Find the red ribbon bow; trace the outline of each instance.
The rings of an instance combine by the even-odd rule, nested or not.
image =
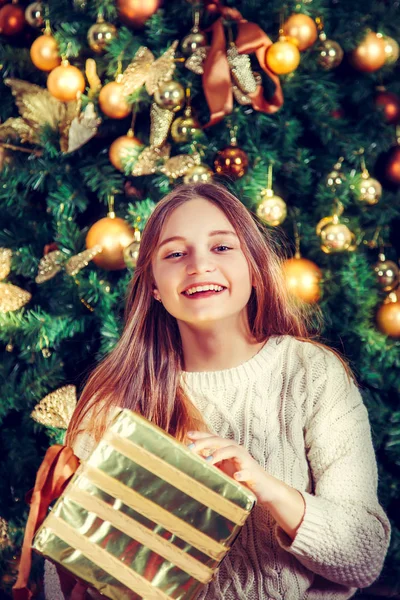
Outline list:
[[[31,504],[26,526],[19,567],[18,577],[13,589],[13,600],[28,600],[32,599],[32,593],[28,588],[28,584],[32,560],[31,551],[32,541],[36,531],[45,519],[50,503],[61,495],[68,481],[78,468],[80,461],[74,454],[71,447],[59,445],[53,445],[47,451],[43,461],[37,473],[34,487],[26,496],[27,502]]]
[[[255,110],[271,114],[279,110],[283,103],[283,95],[278,76],[271,71],[266,64],[265,56],[268,48],[272,45],[272,41],[259,26],[254,23],[246,21],[236,9],[224,7],[216,0],[207,8],[213,12],[217,11],[221,16],[211,27],[212,35],[212,43],[203,66],[203,88],[211,114],[210,121],[203,127],[208,127],[217,123],[233,110],[233,95],[230,69],[226,54],[226,41],[223,20],[228,19],[237,23],[238,35],[235,44],[240,54],[248,54],[255,53],[261,68],[266,72],[276,85],[275,93],[269,100],[265,100],[263,86],[258,86],[254,92],[247,94],[251,100],[251,104]]]

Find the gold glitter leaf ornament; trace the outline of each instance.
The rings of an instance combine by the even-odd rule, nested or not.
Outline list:
[[[151,107],[151,112],[150,110],[151,118],[150,145],[157,147],[161,146],[166,141],[174,115],[173,111],[160,107],[154,102]]]
[[[33,409],[31,416],[35,421],[48,427],[54,427],[62,429],[67,429],[77,403],[76,387],[72,385],[66,385],[45,396]]]
[[[8,248],[0,248],[0,280],[4,279],[7,277],[10,272],[11,268],[11,264],[12,250]]]
[[[30,301],[31,297],[32,297],[30,293],[12,284],[6,283],[0,283],[0,312],[5,313],[18,310]]]
[[[50,252],[41,258],[39,263],[37,276],[35,278],[36,283],[40,284],[53,278],[58,272],[62,270],[64,260],[62,251],[56,250],[51,252]]]
[[[174,63],[175,52],[178,45],[178,41],[174,41],[170,48],[160,57],[156,59],[150,50],[146,46],[141,46],[136,53],[132,61],[125,70],[122,77],[121,82],[124,87],[124,95],[128,96],[145,84],[148,94],[152,96],[162,82],[167,81],[171,79],[175,69],[175,61]]]
[[[69,153],[74,151],[81,147],[96,135],[98,128],[102,121],[95,111],[93,102],[89,102],[83,111],[78,115],[74,117],[68,131],[68,141],[63,137],[60,141],[62,141],[61,150],[65,153]]]
[[[169,158],[163,166],[159,170],[173,180],[183,176],[187,173],[190,168],[201,163],[201,158],[199,154],[195,153],[191,155],[185,154],[179,155]]]

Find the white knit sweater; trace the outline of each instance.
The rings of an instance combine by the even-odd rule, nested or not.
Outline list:
[[[233,439],[246,447],[255,460],[271,474],[300,491],[305,501],[305,515],[293,542],[277,524],[265,508],[255,507],[230,552],[221,565],[217,577],[199,596],[199,600],[343,600],[352,597],[358,588],[369,586],[380,575],[390,539],[390,524],[377,498],[377,468],[367,411],[357,387],[349,381],[342,365],[333,353],[309,342],[301,342],[290,336],[278,336],[270,339],[258,353],[246,362],[236,367],[219,371],[182,373],[182,382],[189,396],[201,411],[211,430],[221,437]],[[58,600],[62,598],[54,568],[47,562],[45,578],[46,600]],[[86,458],[94,445],[86,436],[75,449],[79,457]]]

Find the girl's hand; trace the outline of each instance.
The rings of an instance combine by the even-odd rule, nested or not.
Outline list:
[[[192,442],[188,447],[201,456],[205,456],[207,461],[215,465],[228,475],[247,486],[256,495],[258,503],[264,503],[268,504],[278,501],[286,484],[266,472],[252,457],[244,447],[231,440],[225,439],[206,432],[195,431],[187,432],[187,436]]]

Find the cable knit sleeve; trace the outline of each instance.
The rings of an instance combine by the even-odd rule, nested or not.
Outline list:
[[[279,545],[293,555],[305,566],[313,572],[335,583],[358,587],[366,587],[376,580],[381,572],[389,544],[391,531],[390,522],[379,503],[377,495],[377,467],[367,410],[357,387],[348,377],[343,365],[333,353],[323,348],[314,346],[307,360],[306,369],[309,408],[304,432],[306,453],[312,476],[314,494],[299,490],[305,500],[305,515],[292,542],[283,529],[276,525],[276,534]]]

